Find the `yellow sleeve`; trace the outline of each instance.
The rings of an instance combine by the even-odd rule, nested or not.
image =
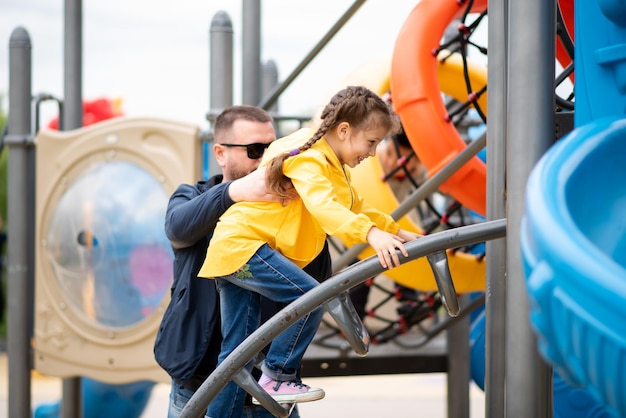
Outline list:
[[[383,212],[371,205],[370,205],[359,195],[357,190],[351,185],[352,190],[352,192],[355,197],[354,212],[365,214],[369,219],[373,221],[378,228],[391,233],[396,234],[400,228],[400,226],[390,215]],[[351,184],[351,175],[350,171],[346,171],[346,175]]]
[[[366,215],[380,229],[393,234],[397,234],[398,230],[400,229],[400,225],[388,214],[382,212],[369,204],[359,196],[357,196],[355,207],[355,211]],[[357,190],[353,188],[355,195]]]

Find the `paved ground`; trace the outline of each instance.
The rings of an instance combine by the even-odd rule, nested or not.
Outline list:
[[[434,418],[446,418],[446,375],[442,373],[426,374],[313,378],[306,379],[306,383],[324,388],[327,397],[320,401],[300,404],[301,415],[306,418],[352,416],[362,418],[379,418],[389,414],[395,418],[423,417]],[[32,400],[33,408],[44,403],[52,403],[59,400],[61,393],[61,381],[56,378],[42,376],[33,372],[32,389]],[[154,388],[148,404],[140,418],[166,418],[169,391],[169,385],[159,384]],[[0,353],[0,374],[4,377],[0,381],[0,417],[7,417],[8,406],[7,393],[7,353]],[[484,393],[472,383],[470,390],[470,418],[484,417]]]

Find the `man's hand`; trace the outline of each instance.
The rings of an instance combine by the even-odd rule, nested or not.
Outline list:
[[[246,201],[253,202],[276,202],[280,201],[276,196],[269,192],[265,179],[266,167],[260,167],[244,177],[232,182],[229,188],[229,195],[232,200],[236,202]]]

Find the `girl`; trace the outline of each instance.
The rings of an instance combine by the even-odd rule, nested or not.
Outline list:
[[[417,234],[399,229],[399,225],[388,215],[367,205],[350,184],[350,175],[345,166],[354,167],[368,157],[375,156],[377,146],[388,134],[396,132],[399,127],[398,118],[383,100],[365,87],[356,86],[343,89],[334,96],[321,113],[321,125],[317,131],[302,129],[284,138],[274,141],[265,154],[261,166],[267,165],[266,180],[270,189],[282,202],[241,202],[231,206],[221,218],[212,237],[199,277],[215,279],[220,296],[223,340],[219,361],[223,360],[259,326],[259,295],[284,303],[290,303],[317,285],[317,281],[302,270],[323,248],[327,234],[341,238],[349,245],[367,242],[375,249],[382,267],[391,268],[400,264],[396,250],[408,257],[404,242],[417,238]],[[305,385],[296,377],[303,355],[314,336],[322,319],[323,311],[321,306],[298,321],[273,340],[262,367],[261,386],[279,402],[288,403],[318,400],[324,397],[324,390]],[[243,392],[232,380],[209,406],[209,417],[240,417]]]

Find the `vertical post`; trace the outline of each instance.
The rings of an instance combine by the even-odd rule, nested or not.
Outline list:
[[[9,105],[8,134],[5,140],[8,148],[7,226],[8,248],[7,266],[8,280],[8,353],[10,360],[8,366],[9,385],[8,390],[8,417],[24,417],[31,415],[31,378],[32,354],[30,341],[32,336],[32,329],[34,274],[34,190],[32,181],[34,177],[34,142],[31,136],[31,92],[32,84],[31,41],[28,33],[23,27],[17,27],[12,33],[9,44]]]
[[[211,115],[215,115],[225,108],[233,105],[233,31],[232,22],[227,13],[223,11],[219,11],[214,16],[211,22],[210,29],[210,101],[209,106]],[[207,154],[209,176],[219,174],[221,170],[217,164],[211,146],[213,142],[212,140],[206,144],[205,156]]]
[[[210,109],[216,113],[222,109],[233,104],[233,29],[232,22],[228,14],[223,11],[219,11],[214,16],[211,22],[210,29],[210,47],[209,51],[210,55]]]
[[[508,41],[508,77],[509,83],[508,98],[507,149],[508,165],[507,176],[508,214],[507,237],[507,260],[508,270],[506,296],[506,417],[532,416],[540,418],[552,416],[552,379],[551,370],[538,353],[536,336],[531,328],[529,317],[529,304],[525,281],[522,269],[520,243],[520,226],[524,211],[525,189],[528,176],[534,165],[554,142],[554,94],[556,15],[556,1],[534,0],[510,0],[510,35]]]
[[[278,79],[279,79],[277,66],[274,60],[268,60],[263,66],[262,78],[262,82],[261,86],[262,90],[262,94],[265,95],[272,91],[278,84]],[[273,103],[267,110],[270,112],[274,112],[278,111],[278,103]]]
[[[488,42],[489,48],[488,75],[488,109],[489,121],[488,125],[487,180],[487,220],[502,219],[506,217],[506,124],[508,112],[507,94],[508,86],[506,75],[507,62],[508,14],[508,0],[489,2]],[[506,281],[506,239],[500,239],[486,242],[487,264],[485,319],[485,368],[485,418],[500,418],[505,416],[505,389]]]
[[[61,127],[64,130],[73,130],[81,127],[83,123],[82,88],[82,0],[65,0],[64,19],[64,109]],[[66,418],[82,417],[81,381],[80,377],[62,379],[62,390],[61,417]]]
[[[447,402],[447,413],[448,417],[461,418],[469,418],[469,399],[470,365],[469,331],[470,325],[469,315],[457,320],[447,331],[446,335],[448,351],[448,359],[447,382],[448,393]],[[462,308],[466,308],[469,302],[468,295],[459,296],[459,301]]]
[[[278,78],[279,80],[277,65],[273,60],[269,60],[263,65],[262,80],[261,89],[262,87],[262,96],[264,97],[272,91],[278,84]],[[278,114],[278,103],[276,102],[266,110],[272,114]],[[283,136],[280,133],[278,120],[273,123],[278,137]]]
[[[261,102],[261,68],[260,51],[261,39],[260,8],[260,0],[243,0],[242,7],[243,32],[242,65],[242,104],[257,105]]]
[[[64,21],[65,21],[64,44],[64,95],[63,130],[70,130],[82,127],[83,123],[82,86],[82,0],[65,0]]]
[[[457,418],[469,418],[469,393],[470,371],[470,355],[469,338],[470,326],[469,315],[455,321],[454,325],[450,327],[446,333],[448,367],[447,368],[447,416]],[[458,34],[459,19],[456,19],[449,24],[444,32],[443,41],[446,42]],[[470,302],[467,296],[459,296],[459,302],[460,306],[465,307]]]

